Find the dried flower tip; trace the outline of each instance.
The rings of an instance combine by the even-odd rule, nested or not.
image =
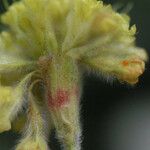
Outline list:
[[[145,66],[144,62],[140,59],[131,59],[129,60],[124,60],[122,63],[123,66],[125,70],[125,72],[122,76],[118,77],[122,80],[127,82],[131,84],[134,84],[138,82],[138,78],[142,73],[143,75],[144,69],[145,71]]]

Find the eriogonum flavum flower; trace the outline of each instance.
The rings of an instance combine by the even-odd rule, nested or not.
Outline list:
[[[102,1],[90,0],[23,0],[13,4],[8,8],[7,12],[0,16],[2,23],[8,26],[7,30],[1,32],[0,37],[0,122],[0,132],[11,130],[12,121],[15,125],[14,119],[24,112],[26,117],[23,128],[23,136],[15,150],[48,150],[47,138],[52,128],[56,128],[56,133],[65,150],[81,150],[80,142],[81,132],[79,117],[81,88],[81,69],[84,67],[95,72],[101,73],[105,76],[110,76],[134,85],[138,81],[138,77],[143,73],[145,63],[147,56],[144,50],[135,46],[135,40],[136,26],[130,27],[130,20],[128,16],[124,14],[120,14],[114,11],[110,5],[104,5]]]

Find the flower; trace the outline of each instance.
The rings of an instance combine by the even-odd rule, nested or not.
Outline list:
[[[26,117],[23,128],[23,137],[15,150],[47,150],[48,148],[46,140],[51,128],[55,128],[58,137],[65,150],[79,150],[81,147],[81,132],[79,111],[80,111],[81,80],[82,73],[81,66],[104,75],[113,77],[131,84],[135,84],[138,80],[139,76],[144,72],[147,56],[146,52],[141,48],[135,46],[135,37],[136,29],[135,25],[130,27],[130,20],[128,16],[124,14],[120,14],[114,11],[110,5],[105,5],[102,1],[90,0],[21,0],[23,1],[13,3],[1,17],[2,23],[8,26],[8,29],[1,32],[0,37],[0,93],[0,132],[6,131],[11,129],[11,124],[20,112],[25,109]]]

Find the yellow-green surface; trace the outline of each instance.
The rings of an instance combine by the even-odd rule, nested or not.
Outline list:
[[[79,103],[81,84],[81,74],[80,66],[84,67],[95,72],[100,73],[107,77],[110,76],[131,84],[137,83],[139,77],[143,72],[145,68],[145,62],[147,58],[146,52],[141,48],[136,47],[135,40],[136,29],[135,25],[130,28],[130,18],[125,14],[120,14],[114,11],[110,5],[104,5],[102,1],[90,0],[29,0],[24,0],[13,4],[1,17],[2,23],[8,26],[8,30],[1,33],[0,38],[0,77],[1,85],[0,108],[0,120],[4,120],[0,124],[0,132],[6,131],[11,129],[11,123],[26,102],[28,107],[26,127],[24,129],[24,136],[15,150],[24,150],[33,149],[48,150],[46,140],[49,128],[55,128],[59,139],[63,144],[66,150],[80,150],[80,138],[81,132],[79,118],[79,112],[80,108]],[[44,92],[38,91],[41,82],[44,88]]]

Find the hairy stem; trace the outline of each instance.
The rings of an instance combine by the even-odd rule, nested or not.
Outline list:
[[[62,144],[62,147],[66,150],[80,150],[81,146],[80,147],[81,139],[80,141],[81,131],[80,125],[79,110],[80,109],[79,102],[80,104],[79,97],[80,99],[79,79],[80,77],[78,73],[78,68],[75,66],[76,64],[68,58],[63,58],[59,57],[59,59],[56,64],[55,60],[56,58],[53,59],[50,66],[49,70],[50,70],[48,77],[46,78],[46,82],[47,88],[46,86],[47,92],[47,101],[52,120],[55,127],[58,138]]]

